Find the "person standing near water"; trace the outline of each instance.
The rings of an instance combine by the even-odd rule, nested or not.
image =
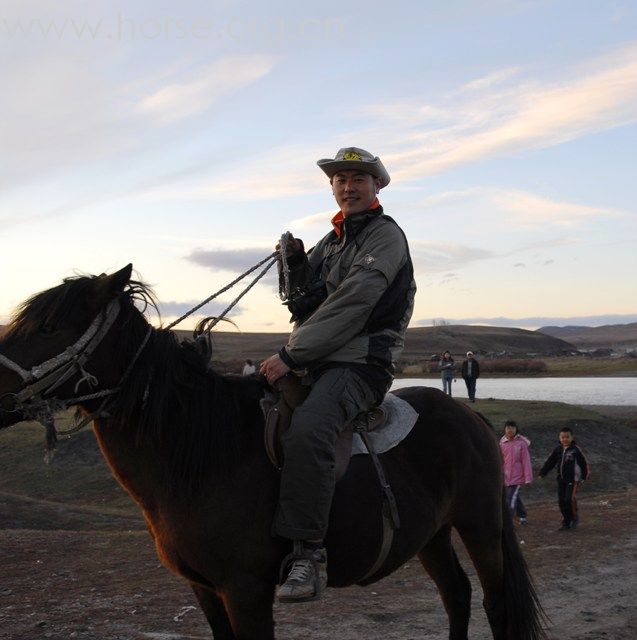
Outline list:
[[[468,351],[466,354],[466,358],[463,362],[461,370],[461,374],[465,382],[467,388],[469,400],[471,402],[475,402],[476,382],[480,374],[479,362],[475,359],[472,351]]]
[[[439,362],[439,368],[441,372],[441,376],[443,385],[443,391],[450,396],[452,396],[452,384],[454,376],[455,363],[448,350],[444,352],[442,357]]]

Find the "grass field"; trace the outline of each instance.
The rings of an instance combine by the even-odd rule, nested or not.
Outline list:
[[[88,523],[99,513],[116,518],[137,516],[138,508],[116,482],[101,455],[91,429],[87,428],[60,441],[56,455],[51,464],[44,464],[44,429],[36,423],[23,423],[0,432],[0,493],[14,501],[28,501],[24,508],[31,509],[38,504],[50,511],[55,505],[82,511]],[[637,450],[637,407],[623,407],[618,411],[611,407],[586,408],[556,402],[520,401],[485,399],[469,405],[490,420],[499,436],[505,420],[511,418],[517,421],[521,429],[532,441],[531,451],[535,470],[557,443],[557,435],[561,426],[567,425],[575,429],[575,440],[580,440],[590,456],[595,472],[590,484],[594,490],[611,490],[634,485],[637,481],[637,461],[623,452]],[[554,493],[553,483],[535,483],[528,491],[529,497],[546,498]],[[74,512],[72,518],[81,520],[83,515]],[[62,419],[68,421],[71,416],[63,414]]]

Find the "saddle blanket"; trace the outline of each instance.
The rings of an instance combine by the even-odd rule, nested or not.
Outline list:
[[[388,393],[385,397],[381,406],[387,417],[386,422],[376,430],[369,431],[368,436],[376,453],[380,454],[389,450],[398,444],[409,434],[417,420],[419,415],[410,404],[392,393]],[[351,455],[368,454],[368,450],[359,434],[355,432],[353,438]]]

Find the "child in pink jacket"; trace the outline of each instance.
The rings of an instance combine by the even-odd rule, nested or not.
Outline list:
[[[500,446],[503,457],[504,475],[507,503],[511,511],[512,517],[518,515],[520,524],[527,524],[527,513],[520,496],[521,485],[530,483],[533,478],[529,449],[530,441],[518,433],[518,428],[516,422],[508,419],[505,423],[504,434],[500,441]]]

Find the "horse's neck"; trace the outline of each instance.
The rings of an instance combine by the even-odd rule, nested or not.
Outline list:
[[[129,424],[115,424],[107,419],[94,421],[94,430],[102,452],[114,476],[125,489],[145,510],[152,510],[165,501],[172,502],[171,493],[176,487],[169,486],[171,481],[167,476],[167,464],[175,452],[171,450],[164,450],[157,440],[152,441],[146,436],[141,438],[134,417]],[[255,416],[250,422],[254,422],[251,429],[253,433],[241,449],[240,458],[232,474],[233,478],[227,478],[222,482],[215,481],[209,485],[206,493],[215,492],[219,489],[223,493],[232,492],[232,486],[244,481],[260,483],[250,469],[254,466],[256,475],[274,473],[263,446],[263,436],[258,425],[260,413],[258,400],[250,393],[242,404],[248,415],[251,409]],[[237,422],[234,426],[238,429],[244,428]]]
[[[161,469],[153,452],[138,447],[135,441],[135,432],[112,428],[108,420],[97,420],[94,424],[94,430],[101,450],[114,476],[127,492],[145,509],[152,509],[162,488],[161,475]]]

